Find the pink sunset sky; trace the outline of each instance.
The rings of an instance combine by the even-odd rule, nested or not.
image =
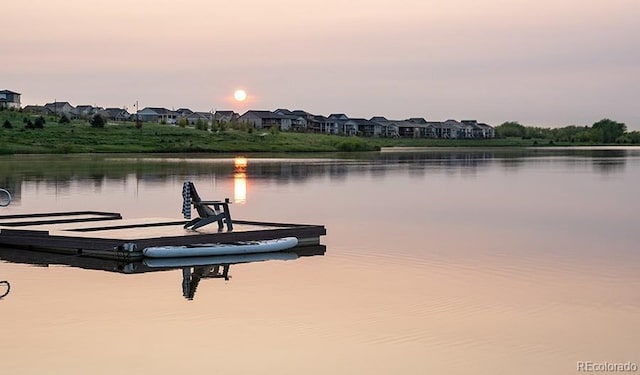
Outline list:
[[[495,125],[512,120],[538,126],[590,125],[605,117],[626,123],[631,130],[640,130],[639,92],[640,77],[640,0],[517,0],[509,1],[487,0],[320,0],[226,1],[194,0],[117,0],[105,1],[69,0],[22,0],[3,2],[0,12],[3,33],[0,44],[4,67],[0,70],[0,88],[21,92],[23,105],[57,101],[113,107],[155,106],[208,111],[215,109],[302,109],[316,114],[345,113],[352,117],[384,116],[393,119],[424,117],[429,120],[474,119]],[[233,102],[233,92],[242,87],[250,95],[244,104]]]

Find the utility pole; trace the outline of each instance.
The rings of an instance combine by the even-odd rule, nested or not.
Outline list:
[[[138,128],[141,132],[142,124],[139,118],[139,105],[137,99],[135,104],[136,112],[136,128]]]

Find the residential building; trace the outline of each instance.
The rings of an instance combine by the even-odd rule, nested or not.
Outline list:
[[[68,102],[59,102],[55,101],[55,102],[45,104],[45,108],[49,114],[60,115],[65,115],[68,117],[75,117],[73,112],[75,108]]]
[[[177,112],[160,107],[146,107],[142,110],[138,111],[137,115],[141,121],[148,122],[154,122],[175,125],[177,121],[179,115]]]
[[[88,119],[95,115],[99,113],[104,110],[100,107],[95,107],[91,105],[78,105],[73,109],[71,110],[71,114],[75,117],[77,118]]]
[[[307,121],[307,130],[312,132],[329,134],[330,132],[328,126],[328,120],[325,116],[319,115],[314,115],[309,119]]]
[[[306,131],[309,127],[310,123],[314,121],[315,115],[302,110],[297,110],[291,111],[287,109],[278,109],[273,112],[275,113],[287,117],[291,120],[292,125],[291,130],[296,131]]]
[[[397,121],[393,120],[389,120],[382,116],[375,116],[370,119],[370,121],[377,123],[381,125],[381,132],[380,136],[387,137],[398,137],[398,128]]]
[[[326,132],[330,134],[340,134],[347,135],[347,130],[345,125],[349,118],[346,114],[340,113],[330,114],[326,121]]]
[[[222,110],[220,111],[216,110],[215,113],[215,121],[220,122],[227,123],[236,122],[240,116],[239,115],[239,114],[231,110]]]
[[[25,112],[43,115],[48,114],[48,113],[47,109],[43,106],[35,105],[28,105],[23,108],[24,113]]]
[[[175,111],[176,112],[177,112],[180,118],[181,117],[186,117],[194,113],[195,112],[187,108],[180,108]]]
[[[209,126],[211,126],[213,122],[213,114],[210,112],[193,112],[185,117],[186,120],[189,125],[197,125],[198,123],[199,122],[207,124]]]
[[[481,133],[483,138],[495,138],[495,129],[491,126],[485,123],[479,123],[476,125],[482,129],[482,133]]]
[[[0,109],[9,108],[21,109],[21,104],[20,100],[21,94],[19,93],[8,90],[0,90]]]
[[[108,119],[116,121],[127,121],[131,119],[131,115],[126,109],[120,108],[107,108],[103,111]]]
[[[283,131],[291,129],[291,118],[265,110],[249,110],[239,117],[238,121],[250,124],[257,129],[270,129],[275,127]]]
[[[345,127],[345,135],[360,135],[370,137],[378,137],[383,135],[383,125],[378,122],[373,121],[361,118],[351,118],[344,123]]]

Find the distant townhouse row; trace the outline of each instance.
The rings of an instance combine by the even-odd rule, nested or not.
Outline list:
[[[281,131],[295,131],[354,136],[456,139],[474,139],[495,138],[495,132],[493,126],[473,120],[464,120],[428,121],[423,118],[412,118],[401,120],[392,120],[379,116],[370,119],[358,118],[351,118],[341,113],[331,114],[327,117],[300,110],[277,109],[273,111],[265,110],[249,110],[241,115],[231,110],[203,112],[199,112],[184,108],[172,110],[161,107],[147,107],[132,114],[123,108],[105,108],[88,105],[73,106],[68,102],[54,102],[39,106],[25,106],[24,111],[45,114],[65,115],[70,118],[89,118],[97,113],[111,120],[118,121],[136,120],[176,125],[183,119],[190,125],[201,123],[211,126],[217,123],[243,123],[258,129],[269,129],[276,128]],[[0,100],[2,100],[2,91],[0,91]]]
[[[351,118],[344,114],[332,114],[327,117],[320,115],[315,115],[302,110],[278,109],[274,111],[262,110],[249,110],[241,115],[232,111],[196,112],[184,108],[174,111],[163,108],[148,107],[138,112],[138,116],[142,121],[175,124],[184,117],[191,126],[197,121],[203,121],[210,125],[214,122],[239,123],[246,123],[257,129],[267,129],[276,128],[281,131],[294,131],[353,136],[382,137],[438,138],[447,139],[466,139],[495,138],[495,132],[492,126],[473,120],[449,120],[442,122],[427,121],[423,118],[412,118],[404,120],[391,120],[378,116],[368,120],[363,118]]]
[[[495,138],[494,128],[490,125],[473,120],[449,120],[442,122],[427,121],[423,118],[412,118],[404,120],[390,120],[384,117],[377,116],[370,119],[358,118],[351,118],[344,114],[332,114],[327,117],[320,115],[316,115],[300,110],[290,111],[286,109],[278,109],[272,112],[251,110],[238,117],[238,121],[252,124],[256,129],[263,129],[277,127],[281,130],[306,131],[318,133],[346,135],[350,136],[389,137],[431,138],[454,139],[466,139]]]
[[[236,120],[239,115],[232,111],[218,111],[214,113],[210,112],[195,112],[185,108],[174,110],[158,107],[147,107],[134,113],[129,113],[126,108],[106,108],[88,105],[82,105],[74,106],[65,101],[48,103],[43,106],[31,105],[24,106],[24,111],[46,115],[64,115],[71,119],[88,119],[97,114],[114,121],[134,121],[139,120],[143,122],[154,122],[172,125],[177,124],[180,119],[185,118],[188,124],[193,125],[201,121],[209,125],[213,124],[213,119],[220,122],[230,122]]]
[[[71,119],[88,119],[97,114],[99,114],[104,117],[116,121],[128,121],[132,115],[125,109],[121,108],[106,108],[89,105],[79,105],[75,107],[68,102],[51,102],[53,103],[48,103],[43,106],[35,105],[27,105],[22,109],[27,112],[45,115],[56,115],[60,116],[64,115]]]

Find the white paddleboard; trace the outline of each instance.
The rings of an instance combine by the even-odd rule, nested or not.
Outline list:
[[[297,253],[287,252],[273,252],[269,253],[263,253],[243,254],[196,257],[164,258],[147,258],[142,261],[147,267],[158,268],[189,267],[198,266],[247,263],[276,260],[284,261],[289,260],[294,260],[298,258]]]
[[[232,243],[197,244],[186,246],[171,246],[149,247],[143,249],[143,256],[153,258],[167,258],[186,257],[207,256],[224,255],[243,254],[273,252],[285,250],[297,246],[298,242],[297,237],[286,237],[277,239],[257,241],[247,241]]]

